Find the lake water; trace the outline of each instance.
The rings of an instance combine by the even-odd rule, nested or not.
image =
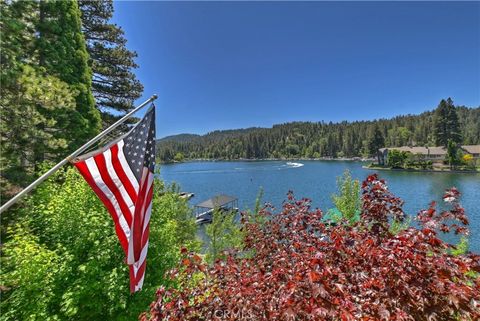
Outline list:
[[[263,201],[272,203],[279,208],[285,199],[288,191],[293,190],[296,198],[307,197],[312,199],[312,205],[325,211],[333,207],[331,195],[336,192],[336,179],[347,169],[351,171],[353,177],[361,181],[374,171],[362,168],[363,163],[350,161],[234,161],[230,162],[192,162],[162,165],[160,176],[168,183],[177,182],[183,191],[195,193],[195,197],[189,202],[193,205],[218,194],[226,194],[238,197],[240,209],[254,208],[255,199],[260,187],[264,189]],[[391,191],[405,201],[404,209],[406,213],[414,215],[421,209],[428,208],[429,203],[435,199],[440,206],[442,200],[443,190],[453,186],[457,187],[462,194],[461,201],[470,220],[470,250],[480,254],[480,174],[442,173],[431,173],[380,171],[379,176],[386,180]],[[456,238],[448,236],[446,240],[454,243]]]

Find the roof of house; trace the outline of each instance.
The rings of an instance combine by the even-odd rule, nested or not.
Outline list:
[[[402,147],[397,147],[381,148],[380,151],[382,152],[389,149],[392,150],[397,150],[407,152],[409,152],[413,154],[434,155],[446,155],[447,152],[445,148],[440,146],[441,147],[433,147],[413,146],[414,147],[406,146],[400,146]]]
[[[480,145],[465,145],[461,146],[465,151],[471,154],[480,154]]]
[[[446,155],[447,153],[447,151],[445,147],[441,146],[436,146],[438,147],[428,147],[430,156],[431,155]]]
[[[397,150],[402,151],[409,152],[413,154],[434,155],[447,155],[447,150],[444,146],[430,147],[425,147],[417,146],[413,147],[407,146],[402,146],[400,147],[396,147],[380,148],[379,151],[383,153],[386,150]],[[464,145],[460,147],[467,152],[471,154],[480,154],[480,145]]]
[[[237,200],[237,198],[231,196],[225,195],[217,195],[194,206],[197,206],[195,207],[212,208],[210,209],[221,207],[233,201]]]

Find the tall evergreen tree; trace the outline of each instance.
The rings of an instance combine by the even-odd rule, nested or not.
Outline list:
[[[40,2],[40,14],[38,46],[39,60],[41,66],[49,73],[70,85],[77,92],[76,99],[76,107],[74,111],[67,114],[58,115],[57,122],[65,127],[58,134],[69,141],[68,151],[75,150],[91,137],[98,133],[101,127],[101,121],[99,113],[96,109],[91,87],[92,72],[88,64],[88,53],[86,49],[85,40],[81,30],[81,14],[77,3],[73,1],[62,1],[46,0]]]
[[[139,66],[135,63],[136,53],[127,49],[123,30],[118,26],[109,22],[113,15],[113,0],[96,1],[86,0],[78,0],[82,15],[82,29],[87,43],[87,47],[90,57],[89,63],[93,72],[93,80],[92,85],[97,107],[101,112],[104,123],[110,123],[117,119],[116,115],[125,113],[133,108],[133,102],[140,97],[143,91],[143,87],[132,71]]]
[[[34,51],[34,44],[33,40],[35,36],[35,30],[34,26],[38,15],[35,14],[35,5],[33,2],[21,1],[9,3],[5,1],[0,1],[0,7],[1,17],[0,21],[1,31],[0,44],[1,48],[0,53],[1,57],[0,62],[0,78],[1,84],[0,89],[2,93],[12,91],[15,86],[16,80],[21,71],[23,65],[29,61]]]
[[[30,27],[35,19],[32,13],[33,4],[29,2],[19,2],[9,3],[1,0],[0,5],[1,18],[0,23],[1,34],[0,41],[0,149],[0,187],[2,199],[11,192],[12,185],[18,181],[27,179],[18,177],[22,174],[22,167],[26,165],[26,155],[21,146],[25,139],[32,138],[29,132],[18,133],[23,129],[18,126],[19,121],[24,121],[25,129],[36,129],[29,112],[36,106],[22,107],[18,101],[19,96],[24,96],[18,83],[24,65],[33,44],[34,32]]]
[[[458,147],[456,143],[451,139],[448,139],[447,144],[447,151],[446,160],[448,161],[450,168],[450,169],[454,169],[457,164],[458,160],[458,156],[457,155],[458,151]]]
[[[368,146],[370,155],[379,157],[379,153],[378,152],[379,148],[381,148],[385,146],[385,140],[383,135],[378,126],[375,126],[373,132],[370,137],[368,141]],[[380,163],[380,161],[378,158],[378,162]]]
[[[40,158],[38,153],[42,151],[42,157],[48,151],[50,158],[55,159],[64,156],[68,142],[64,124],[59,121],[60,117],[67,117],[75,112],[77,90],[55,75],[49,74],[46,68],[39,67],[39,60],[37,43],[40,14],[38,2],[28,1],[20,1],[6,2],[2,1],[0,5],[2,13],[1,25],[2,29],[0,86],[1,90],[0,101],[1,106],[0,117],[0,145],[2,152],[0,156],[1,190],[4,197],[16,191],[11,188],[18,185],[25,186],[32,180],[35,168]]]
[[[449,97],[446,101],[442,99],[440,103],[435,111],[434,118],[434,132],[435,144],[438,146],[442,146],[447,147],[449,139],[456,143],[460,143],[462,141],[462,137],[457,112],[452,100]]]

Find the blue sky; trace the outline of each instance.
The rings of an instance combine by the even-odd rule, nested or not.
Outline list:
[[[257,126],[269,127],[273,124],[300,120],[308,121],[368,120],[434,109],[442,98],[451,97],[457,105],[480,106],[480,2],[162,2],[115,2],[114,21],[125,30],[129,48],[137,51],[139,68],[136,72],[145,89],[141,102],[156,92],[159,96],[157,103],[157,137],[181,133],[204,133],[217,129],[227,129]]]

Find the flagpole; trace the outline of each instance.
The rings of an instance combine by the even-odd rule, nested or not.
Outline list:
[[[22,197],[50,176],[55,172],[61,167],[73,159],[89,147],[112,131],[121,124],[132,115],[139,110],[151,102],[152,102],[158,98],[158,95],[154,95],[125,115],[120,119],[105,130],[93,138],[49,170],[15,196],[7,202],[2,206],[0,208],[0,213],[2,213],[15,203]]]

